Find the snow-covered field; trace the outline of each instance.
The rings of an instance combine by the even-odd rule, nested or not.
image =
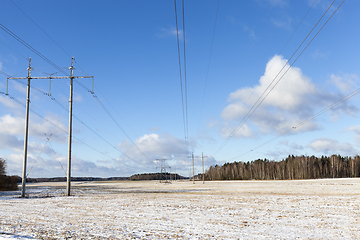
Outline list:
[[[188,181],[173,182],[172,184],[161,184],[157,181],[125,182],[103,182],[73,183],[72,197],[64,197],[66,183],[51,183],[29,184],[27,190],[30,198],[19,198],[20,192],[0,193],[0,239],[127,239],[360,239],[360,178],[348,179],[301,180],[285,181],[249,181],[197,182],[193,184]]]

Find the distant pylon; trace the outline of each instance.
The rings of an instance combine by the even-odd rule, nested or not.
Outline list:
[[[160,174],[161,172],[160,179],[160,183],[167,183],[171,182],[167,180],[167,174],[166,169],[171,167],[166,167],[166,160],[168,159],[157,159],[155,160],[160,161],[160,167],[156,167],[159,168],[160,168]]]

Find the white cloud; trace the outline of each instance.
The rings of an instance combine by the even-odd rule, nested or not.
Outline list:
[[[175,27],[170,27],[172,28],[160,28],[160,33],[156,34],[158,37],[163,38],[171,36],[173,37],[177,37],[177,31]],[[183,41],[183,32],[180,28],[178,31],[179,40]]]
[[[354,132],[356,135],[355,140],[358,142],[360,142],[360,125],[358,125],[354,126],[350,127],[349,126],[348,131]]]
[[[246,24],[242,22],[235,19],[234,16],[230,15],[232,16],[227,17],[227,19],[233,26],[238,27],[238,26],[241,27],[244,32],[244,33],[248,34],[248,37],[252,39],[257,39],[254,29],[253,29]]]
[[[118,168],[111,165],[103,166],[105,165],[99,165],[93,162],[77,158],[72,159],[72,166],[73,176],[83,176],[100,177],[121,176],[119,175],[123,176],[130,175],[125,173],[124,169],[123,167],[121,173]]]
[[[161,128],[159,127],[153,127],[149,129],[149,131],[158,132],[162,131],[161,130]]]
[[[303,150],[304,148],[303,146],[298,144],[294,142],[285,141],[281,141],[280,144],[290,147],[292,150]]]
[[[15,135],[20,134],[24,132],[24,120],[23,118],[13,117],[9,114],[1,117],[0,118],[0,133],[9,134]]]
[[[186,151],[184,139],[179,139],[171,135],[165,134],[161,135],[155,134],[145,134],[134,141],[141,151],[127,140],[118,145],[121,151],[136,161],[130,159],[124,155],[120,156],[118,159],[106,160],[99,159],[95,161],[89,161],[73,156],[72,167],[74,176],[129,176],[135,173],[150,172],[157,172],[159,164],[155,159],[166,158],[172,163],[173,171],[176,166],[178,173],[183,174],[188,173],[187,168],[190,162]],[[35,122],[30,125],[30,138],[36,138],[42,142],[36,142],[30,141],[28,147],[28,170],[33,164],[33,168],[30,177],[53,177],[62,176],[63,173],[59,163],[56,159],[56,157],[49,145],[45,145],[46,141],[45,131],[48,135],[53,131],[52,144],[56,140],[61,143],[67,142],[67,134],[60,131],[45,121],[40,123]],[[3,153],[20,153],[3,156],[7,161],[9,167],[8,169],[11,174],[17,174],[21,176],[23,152],[23,145],[24,119],[20,117],[14,117],[10,115],[0,116],[0,149],[4,151]],[[58,153],[56,154],[64,168],[67,166],[67,157]],[[194,144],[190,142],[190,148],[194,148]],[[61,128],[65,128],[62,124],[58,124]],[[56,122],[53,118],[51,122]]]
[[[75,93],[73,96],[73,100],[76,102],[81,102],[83,99],[82,95],[78,93]]]
[[[292,23],[292,19],[289,17],[287,17],[287,18],[283,20],[279,20],[277,19],[271,18],[272,23],[277,27],[282,28],[288,30],[292,30],[291,23]]]
[[[51,140],[59,142],[66,142],[67,140],[66,136],[67,134],[66,128],[63,124],[58,122],[58,120],[53,117],[49,117],[45,118],[51,122],[46,121],[40,122],[32,122],[30,119],[29,128],[29,134],[33,137],[40,138],[44,140],[46,136],[51,136]],[[0,117],[0,134],[17,135],[23,135],[24,133],[25,119],[20,117],[14,117],[8,114]],[[57,127],[53,126],[50,122],[54,123]]]
[[[266,0],[273,6],[284,6],[288,3],[287,2],[286,0]]]
[[[7,168],[6,166],[6,171],[8,175],[17,175],[21,176],[22,172],[23,160],[23,154],[19,153],[17,154],[11,154],[6,156],[2,156],[2,158],[4,158],[6,162]]]
[[[305,119],[313,115],[317,111],[341,99],[342,95],[336,93],[322,92],[312,83],[311,79],[304,74],[300,68],[294,67],[289,68],[286,59],[276,54],[267,64],[264,75],[260,77],[259,84],[253,87],[247,87],[239,89],[231,93],[228,98],[229,104],[224,109],[221,115],[224,121],[221,133],[223,138],[229,130],[223,131],[231,126],[236,126],[249,112],[253,112],[252,106],[257,102],[260,96],[268,96],[263,102],[259,101],[261,104],[254,112],[247,122],[245,134],[237,134],[233,137],[248,137],[253,136],[256,132],[265,133],[281,133],[292,128]],[[344,102],[335,109],[332,109],[332,113],[343,113],[352,115],[359,110],[348,102]],[[304,125],[299,129],[295,129],[292,133],[303,131],[313,131],[322,127],[313,120]],[[275,84],[281,76],[281,81],[275,86]],[[269,93],[273,86],[273,90]]]
[[[299,68],[292,67],[284,76],[276,87],[271,92],[263,103],[265,105],[291,111],[298,111],[307,95],[316,94],[316,87],[307,76],[305,76]],[[248,88],[240,89],[230,94],[229,101],[240,100],[246,104],[254,104],[258,98],[275,78],[274,84],[285,72],[289,65],[287,64],[285,68],[283,68],[287,61],[287,60],[277,54],[267,63],[264,75],[259,79],[259,84],[253,88]]]
[[[67,163],[68,161],[67,156],[57,155],[55,158],[55,155],[45,157],[42,155],[28,153],[27,164],[27,170],[26,174],[31,178],[42,177],[66,177],[67,167]],[[110,164],[104,164],[100,165],[91,161],[87,161],[73,156],[72,159],[72,176],[84,176],[99,177],[122,176],[130,176],[131,174],[126,168],[125,164],[114,164],[113,162]],[[5,156],[1,156],[6,160],[7,164],[7,173],[10,175],[22,175],[23,156],[22,152],[17,154],[12,154]],[[131,172],[136,172],[136,169],[129,169],[133,171]]]
[[[11,82],[9,82],[9,87],[10,89],[10,85],[11,83],[11,88],[18,91],[19,92],[25,95],[26,97],[27,91],[27,83]]]
[[[19,150],[23,149],[24,145],[24,144],[23,140],[20,140],[16,137],[12,135],[0,133],[0,149],[5,150],[11,148],[9,149]]]
[[[347,129],[350,131],[352,131],[359,135],[360,135],[360,125],[355,125],[357,126],[353,126]]]
[[[306,146],[318,153],[329,154],[340,154],[349,156],[357,154],[359,152],[349,143],[339,143],[339,141],[333,139],[325,138],[318,138],[313,141],[309,144]]]
[[[283,7],[287,5],[288,3],[288,1],[286,0],[256,0],[257,3],[261,6],[267,7],[269,5],[272,7]]]
[[[249,138],[254,137],[254,135],[252,129],[246,124],[245,124],[239,128],[234,135],[235,138],[244,137]],[[234,130],[236,126],[231,125],[228,123],[227,123],[221,128],[220,132],[222,137],[225,138],[230,137],[228,136],[232,135],[233,131]]]
[[[118,144],[119,149],[125,154],[135,160],[138,165],[138,169],[144,169],[145,173],[150,171],[154,172],[159,165],[156,159],[166,159],[175,161],[178,163],[182,161],[189,162],[184,140],[176,138],[174,136],[167,134],[160,135],[152,133],[154,134],[146,134],[140,137],[133,142],[137,145],[136,146],[128,140],[126,140]],[[128,159],[124,154],[121,158],[121,161],[133,161]],[[183,164],[178,164],[178,169],[184,170]],[[194,144],[189,142],[190,148],[194,148]],[[140,153],[139,148],[141,151]]]
[[[314,0],[309,0],[308,3],[309,6],[313,6],[313,8],[318,8],[324,11],[327,10],[330,5],[333,1],[331,0],[318,0],[314,2]],[[330,9],[329,8],[329,12],[334,12],[334,11],[336,8],[336,6],[332,5]]]
[[[310,148],[317,152],[323,152],[327,154],[331,151],[333,152],[336,148],[336,146],[340,143],[336,140],[334,140],[325,138],[321,138],[316,140],[315,140],[308,145]]]
[[[146,134],[142,136],[133,142],[137,145],[136,146],[130,142],[131,141],[126,140],[122,142],[118,145],[121,150],[126,154],[136,159],[142,159],[146,162],[153,162],[157,158],[166,158],[171,159],[171,155],[175,154],[177,155],[181,155],[185,153],[185,142],[170,135],[166,135],[162,136],[153,133],[148,135]],[[144,154],[151,159],[149,161],[144,155]],[[140,148],[141,152],[137,149]]]
[[[330,83],[334,84],[342,93],[347,94],[359,88],[360,79],[359,78],[356,74],[347,74],[339,75],[331,74],[330,79]]]
[[[312,57],[315,59],[327,59],[329,55],[329,52],[322,52],[317,49],[313,52]]]
[[[264,154],[269,157],[270,157],[270,160],[280,160],[285,158],[289,155],[293,153],[295,152],[291,152],[291,153],[289,151],[277,149],[272,149],[268,151]]]
[[[19,109],[19,104],[12,100],[8,97],[0,95],[0,104],[1,104],[11,109],[17,109],[15,110]]]

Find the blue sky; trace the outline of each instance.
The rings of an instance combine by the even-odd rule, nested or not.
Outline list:
[[[189,152],[199,156],[204,153],[206,167],[226,162],[254,160],[260,158],[280,160],[291,154],[316,156],[338,154],[352,156],[358,154],[360,147],[360,126],[358,122],[359,112],[357,95],[295,129],[295,126],[359,88],[360,82],[359,13],[360,1],[346,0],[305,50],[306,46],[343,1],[336,0],[310,35],[292,58],[293,54],[333,1],[325,0],[292,1],[280,0],[221,1],[218,8],[218,1],[185,1],[185,27],[188,134],[188,146],[186,150],[180,84],[174,5],[173,1],[34,1],[3,0],[0,4],[0,23],[58,66],[69,72],[71,57],[75,57],[75,76],[93,75],[95,79],[95,91],[98,101],[88,91],[93,83],[88,79],[81,79],[74,83],[73,157],[72,170],[73,176],[128,176],[138,173],[159,171],[160,164],[156,159],[168,158],[167,164],[179,173],[188,176],[190,164]],[[64,176],[67,163],[67,137],[68,115],[67,108],[69,96],[69,80],[52,80],[51,93],[56,101],[43,94],[49,91],[49,80],[32,80],[28,166],[29,177],[51,177]],[[15,100],[0,93],[0,157],[7,159],[7,173],[21,175],[23,156],[24,128],[26,92],[26,81],[9,80],[9,93]],[[27,77],[28,57],[32,59],[32,76],[47,76],[58,71],[0,28],[0,70],[12,76]],[[268,87],[284,65],[288,71],[237,132],[233,132],[248,112]],[[183,83],[184,75],[182,5],[177,1]],[[0,92],[6,92],[6,76],[0,74]],[[201,171],[201,160],[196,158],[196,173]],[[290,129],[289,134],[275,138]],[[215,27],[217,8],[218,15]],[[301,56],[293,63],[302,51]]]

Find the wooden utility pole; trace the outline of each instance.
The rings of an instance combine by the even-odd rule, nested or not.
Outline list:
[[[31,58],[29,58],[28,77],[27,76],[28,81],[27,88],[27,97],[26,108],[25,125],[24,144],[24,152],[23,165],[22,182],[22,186],[21,197],[25,197],[26,179],[26,174],[27,160],[27,156],[28,136],[28,131],[29,115],[29,111],[30,95],[30,91],[31,71]]]
[[[67,188],[66,195],[69,196],[70,196],[71,184],[71,160],[72,140],[72,113],[73,93],[73,78],[74,80],[73,73],[73,63],[74,57],[73,57],[71,62],[71,66],[70,68],[71,72],[70,79],[70,90],[69,109],[69,121],[68,140],[68,157],[67,176]]]
[[[49,77],[31,77],[31,57],[29,60],[28,77],[11,78],[10,77],[6,79],[28,79],[27,92],[26,114],[25,123],[25,129],[24,152],[23,170],[22,179],[22,188],[21,197],[25,197],[26,173],[27,157],[28,135],[29,108],[30,98],[30,79],[51,79],[66,79],[70,79],[70,89],[69,112],[69,125],[68,148],[68,166],[67,171],[68,169],[67,176],[67,196],[70,196],[71,176],[71,154],[72,148],[71,150],[72,142],[72,113],[73,91],[73,80],[76,78],[93,78],[93,76],[74,76],[73,73],[74,68],[73,67],[74,57],[72,57],[71,66],[70,68],[71,72],[70,76],[66,76],[54,77],[50,75]],[[92,91],[93,94],[93,88]]]
[[[195,184],[194,175],[195,177],[194,172],[194,155],[192,152],[192,156],[193,170],[193,184]]]
[[[203,185],[204,183],[204,161],[203,152],[202,155],[202,161],[203,175]]]
[[[204,183],[204,158],[207,158],[203,156],[203,152],[201,156],[194,156],[193,152],[192,154],[192,158],[191,156],[192,160],[193,175],[192,180],[193,178],[193,182],[195,185],[194,176],[195,178],[194,169],[194,159],[197,158],[201,158],[202,160],[203,176],[203,185]],[[191,174],[191,168],[190,170],[190,176]]]

